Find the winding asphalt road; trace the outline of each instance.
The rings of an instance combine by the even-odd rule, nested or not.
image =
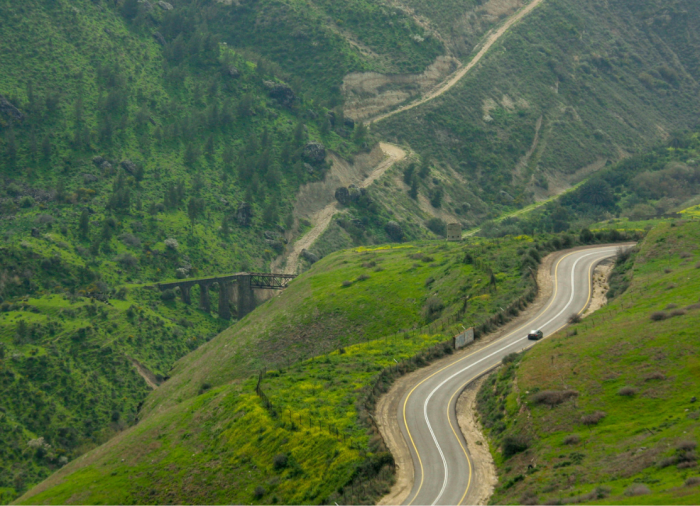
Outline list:
[[[538,314],[520,328],[479,350],[455,361],[426,378],[411,389],[399,403],[398,419],[405,439],[411,452],[414,466],[414,485],[404,504],[415,505],[444,505],[475,504],[478,498],[470,496],[471,485],[478,479],[478,470],[471,460],[468,449],[457,423],[455,409],[457,398],[467,384],[499,364],[505,355],[536,345],[537,341],[527,341],[527,334],[532,329],[541,329],[546,337],[566,326],[570,316],[575,313],[582,313],[589,304],[591,296],[591,274],[597,263],[614,255],[620,246],[605,246],[596,248],[579,250],[563,255],[554,265],[554,289],[550,300]]]

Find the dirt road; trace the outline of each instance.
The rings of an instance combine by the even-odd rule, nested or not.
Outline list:
[[[296,274],[299,264],[299,257],[304,249],[309,249],[312,245],[323,233],[328,227],[334,215],[340,211],[338,202],[332,202],[327,205],[312,215],[310,219],[313,228],[295,242],[287,257],[285,269],[285,273],[292,274]],[[388,143],[380,143],[379,145],[385,156],[382,162],[375,166],[372,170],[363,180],[358,182],[357,187],[366,188],[379,178],[396,163],[404,159],[407,155],[405,151],[399,147]]]
[[[497,41],[516,23],[532,12],[544,0],[533,0],[531,3],[509,18],[503,25],[493,32],[488,35],[483,46],[473,59],[464,66],[460,68],[444,81],[436,86],[419,100],[398,108],[390,112],[384,113],[367,120],[369,124],[378,122],[399,113],[407,111],[436,98],[443,94],[456,85],[484,56],[493,45]]]

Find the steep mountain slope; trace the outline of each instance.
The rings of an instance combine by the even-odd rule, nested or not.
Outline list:
[[[402,370],[412,370],[434,353],[446,353],[442,343],[463,325],[484,323],[484,329],[509,316],[502,309],[532,292],[529,269],[539,251],[575,242],[574,237],[541,237],[537,241],[525,236],[495,243],[475,239],[472,244],[423,243],[344,251],[329,255],[292,283],[287,290],[178,363],[169,378],[149,398],[140,415],[142,420],[103,446],[73,461],[23,499],[30,502],[189,503],[322,503],[348,497],[350,489],[357,502],[380,496],[392,475],[385,466],[392,463],[369,419],[372,386],[381,379],[382,389],[391,379],[381,370],[401,363]],[[267,375],[259,380],[258,371],[267,367]],[[404,361],[418,352],[419,359]]]
[[[457,86],[439,98],[374,125],[372,130],[391,140],[407,143],[452,181],[451,171],[457,171],[466,182],[471,209],[463,210],[460,202],[447,203],[443,208],[469,224],[557,192],[604,166],[606,162],[626,156],[678,129],[695,125],[699,106],[698,36],[687,23],[700,18],[700,6],[691,1],[627,3],[623,2],[553,0],[544,3],[506,34],[475,69]],[[419,195],[431,189],[419,183]]]
[[[700,323],[698,288],[700,284],[699,221],[660,224],[646,236],[635,256],[620,256],[610,283],[616,288],[614,299],[601,310],[515,359],[487,381],[479,394],[479,411],[487,429],[500,480],[491,502],[533,504],[541,502],[578,503],[653,504],[696,503],[700,495],[696,451],[700,430],[697,394],[699,385],[697,328]]]

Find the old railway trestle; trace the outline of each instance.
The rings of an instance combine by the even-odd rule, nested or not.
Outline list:
[[[209,291],[214,284],[218,284],[219,297],[218,312],[221,319],[230,319],[232,315],[231,305],[235,304],[240,319],[255,309],[256,305],[254,289],[268,289],[277,290],[286,288],[290,282],[297,275],[269,273],[253,273],[241,272],[230,275],[196,279],[186,279],[164,283],[160,283],[156,285],[161,291],[178,289],[183,302],[187,304],[191,304],[191,288],[199,284],[199,305],[202,310],[210,312],[211,306]]]

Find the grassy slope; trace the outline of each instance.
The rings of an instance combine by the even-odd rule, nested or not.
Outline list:
[[[286,291],[183,360],[174,369],[171,377],[149,398],[143,421],[103,446],[70,464],[22,500],[34,502],[170,502],[223,503],[254,502],[311,503],[333,500],[351,501],[343,487],[354,480],[378,477],[368,497],[380,493],[392,474],[382,467],[388,462],[377,439],[367,434],[361,408],[364,390],[381,369],[445,339],[437,326],[407,337],[395,331],[425,324],[421,311],[428,296],[434,294],[445,303],[444,316],[461,309],[465,295],[474,294],[463,321],[465,325],[482,319],[519,296],[529,284],[522,276],[519,256],[534,243],[527,238],[505,240],[498,245],[430,243],[336,253],[315,264],[309,272],[293,282]],[[478,259],[487,259],[498,279],[498,292],[487,289],[488,277],[482,269],[463,263],[466,248]],[[272,406],[267,408],[255,394],[256,377],[249,374],[262,367],[279,369],[268,372],[261,385]],[[290,458],[286,466],[274,468],[273,458],[282,452]],[[183,479],[174,487],[173,474]],[[341,285],[345,280],[354,281],[348,288]],[[297,361],[310,355],[317,358]]]
[[[385,137],[405,142],[422,155],[451,166],[470,182],[470,188],[478,198],[463,219],[468,222],[499,215],[501,207],[523,206],[530,202],[534,183],[547,186],[547,180],[558,181],[599,160],[619,158],[623,152],[635,152],[642,146],[660,138],[660,133],[692,126],[696,121],[699,71],[690,47],[698,47],[697,35],[685,28],[690,19],[696,19],[698,6],[696,2],[644,2],[645,9],[630,8],[626,2],[556,0],[545,3],[504,37],[485,58],[479,68],[448,93],[405,114],[388,119],[374,128]],[[534,143],[536,121],[543,119],[536,148],[528,163],[514,175],[514,169]],[[484,105],[491,100],[490,121],[485,121]],[[491,205],[487,207],[480,206],[478,199]],[[512,202],[501,190],[515,198]]]
[[[152,373],[152,381],[159,382],[166,376],[176,360],[215,335],[223,328],[221,321],[176,301],[163,303],[156,291],[134,288],[110,298],[109,303],[83,298],[79,295],[39,295],[0,305],[0,389],[3,401],[0,417],[0,502],[5,503],[71,460],[105,441],[134,422],[141,404],[151,390],[132,364],[134,359]],[[32,447],[27,442],[41,438],[48,446]]]
[[[665,310],[671,303],[680,309],[697,303],[700,284],[699,256],[700,224],[696,222],[660,224],[647,235],[637,255],[616,271],[630,283],[630,287],[597,313],[570,329],[538,345],[513,366],[507,367],[489,381],[480,394],[481,416],[487,427],[501,481],[492,499],[492,503],[511,503],[535,501],[590,502],[607,496],[603,503],[639,504],[654,503],[698,503],[700,492],[695,486],[684,487],[685,479],[697,474],[694,452],[678,450],[683,440],[695,445],[700,434],[695,396],[698,390],[697,331],[700,325],[700,310],[691,307],[680,316],[657,322],[650,320],[651,313]],[[552,408],[536,404],[532,397],[538,390],[574,389],[579,397]],[[503,442],[512,435],[525,436],[531,448],[508,458],[501,453]],[[597,411],[608,414],[596,425],[584,426],[581,417]],[[651,491],[650,495],[631,496],[629,490],[635,484],[643,484]],[[581,442],[567,445],[564,441],[569,435],[577,435]],[[633,396],[626,396],[619,393],[623,387],[632,387]],[[528,463],[536,466],[535,472],[527,471]]]
[[[277,366],[368,338],[372,339],[423,324],[425,320],[421,313],[429,296],[436,295],[446,307],[445,313],[454,313],[467,295],[479,296],[470,305],[467,315],[483,313],[487,308],[502,307],[522,283],[516,270],[518,241],[508,240],[496,249],[495,245],[487,246],[479,255],[495,254],[488,262],[496,272],[501,272],[503,289],[493,295],[481,294],[490,282],[485,272],[462,264],[464,246],[446,243],[419,243],[365,250],[361,248],[332,254],[315,264],[308,273],[297,279],[280,295],[224,332],[214,340],[181,360],[174,368],[170,378],[147,402],[144,409],[148,411],[163,403],[169,404],[196,394],[203,381],[216,385],[244,377],[265,366]],[[353,282],[350,287],[342,286],[345,281]]]

